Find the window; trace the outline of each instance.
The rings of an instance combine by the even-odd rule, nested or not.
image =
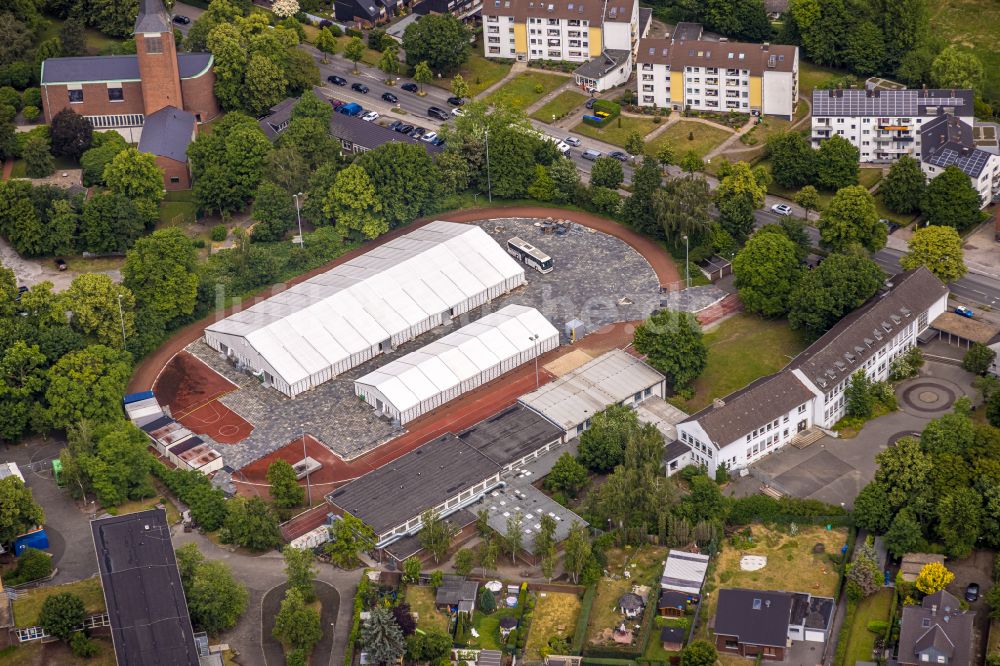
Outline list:
[[[113,102],[124,101],[123,88],[119,85],[116,87],[111,87],[111,84],[109,84],[108,91],[108,97],[109,101]]]
[[[798,414],[803,414],[806,410],[806,404],[804,403],[798,407]]]
[[[161,54],[163,51],[162,38],[159,36],[150,36],[146,35],[144,42],[146,47],[146,54]]]
[[[82,103],[84,100],[83,92],[82,88],[80,89],[71,89],[68,91],[70,103]]]
[[[176,176],[171,176],[170,178],[170,182],[175,184],[180,182],[180,178]]]

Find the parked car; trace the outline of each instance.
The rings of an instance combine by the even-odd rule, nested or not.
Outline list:
[[[457,108],[452,109],[452,115],[458,117],[464,116],[466,112],[465,111],[464,109],[456,107]]]
[[[394,104],[398,103],[398,97],[390,92],[384,92],[381,97],[384,101]]]
[[[573,147],[580,147],[582,144],[581,140],[575,137],[569,136],[571,137],[566,137],[563,141],[567,144]]]
[[[581,155],[584,159],[591,161],[595,161],[602,156],[602,152],[593,149],[589,149],[584,151]]]
[[[54,262],[56,266],[59,271],[63,271],[67,270],[67,265],[64,259],[60,258],[55,258]]]
[[[630,156],[626,153],[622,151],[612,151],[609,156],[618,160],[622,162],[627,162],[630,160]]]
[[[966,306],[958,306],[954,309],[954,313],[960,316],[970,319],[974,317],[974,311]]]
[[[432,141],[431,142],[432,145],[437,146],[441,146],[445,144],[445,139],[439,136]]]
[[[413,124],[412,126],[404,123],[394,128],[396,132],[404,134],[409,134],[414,128]]]
[[[362,120],[369,122],[373,122],[379,118],[380,114],[374,111],[369,111],[362,116]]]
[[[771,211],[776,214],[782,216],[790,216],[792,211],[791,207],[786,204],[776,204],[771,206]]]
[[[596,98],[589,98],[585,104],[585,108],[589,109],[593,109],[594,104],[596,100]]]
[[[351,89],[362,94],[369,94],[369,87],[361,83],[355,83],[351,85]]]
[[[972,603],[978,600],[980,593],[980,587],[978,583],[973,582],[969,584],[966,588],[964,597],[967,602]]]
[[[401,89],[406,91],[415,93],[419,91],[419,87],[417,84],[410,82],[401,85]]]
[[[191,19],[184,15],[175,15],[172,20],[175,23],[181,25],[187,25],[191,23]]]
[[[364,111],[363,107],[356,103],[353,102],[342,105],[337,111],[342,114],[356,117],[362,115]]]
[[[403,121],[396,119],[391,122],[387,127],[391,130],[396,131],[397,129],[398,128],[404,124]]]
[[[900,228],[900,225],[897,224],[886,218],[882,218],[878,221],[886,226],[888,234],[890,235]]]
[[[448,104],[454,106],[459,107],[465,104],[465,100],[461,98],[456,96],[452,96],[447,99]]]
[[[23,294],[29,291],[29,287],[21,285],[23,286],[19,286],[17,294],[14,300],[18,302],[21,300]]]
[[[327,77],[327,81],[332,84],[339,86],[347,86],[347,80],[342,77],[335,75],[331,75]]]
[[[429,117],[444,121],[449,120],[449,114],[445,111],[436,106],[432,106],[428,108],[427,114]]]
[[[338,110],[340,107],[344,106],[345,102],[336,99],[332,99],[331,98],[330,103],[334,110]]]
[[[417,126],[410,132],[410,136],[414,138],[419,139],[429,131],[425,128]]]
[[[437,133],[433,131],[430,131],[421,136],[421,140],[426,142],[431,143],[438,137]]]

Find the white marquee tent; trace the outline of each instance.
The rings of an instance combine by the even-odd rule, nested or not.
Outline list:
[[[376,247],[363,254],[205,328],[205,342],[262,376],[265,383],[293,397],[367,360],[525,283],[524,269],[478,226],[436,221]]]
[[[389,363],[357,380],[354,391],[381,412],[405,423],[487,382],[559,345],[559,331],[536,309],[518,305],[508,305],[418,350]]]

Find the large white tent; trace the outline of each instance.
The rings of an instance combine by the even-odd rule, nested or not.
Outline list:
[[[435,221],[376,247],[367,252],[205,328],[205,341],[209,346],[234,358],[242,365],[261,375],[265,383],[292,397],[363,362],[525,283],[524,269],[478,226]]]
[[[559,345],[559,331],[536,309],[518,305],[508,305],[418,350],[389,363],[357,380],[355,384],[355,392],[382,413],[405,423],[487,382]]]

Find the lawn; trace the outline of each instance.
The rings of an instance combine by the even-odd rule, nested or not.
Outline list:
[[[982,91],[985,98],[992,100],[1000,99],[1000,51],[995,47],[1000,34],[1000,4],[984,0],[938,0],[929,4],[931,15],[931,29],[933,33],[964,49],[971,49],[983,64],[985,69],[985,77]]]
[[[158,504],[163,503],[165,509],[167,522],[170,525],[175,524],[180,521],[180,513],[173,503],[167,497],[155,497],[141,500],[131,501],[113,508],[109,509],[109,513],[113,513],[113,515],[124,515],[156,508]]]
[[[496,104],[503,103],[514,108],[523,110],[530,106],[571,79],[561,75],[536,71],[526,71],[509,80],[500,88],[488,96],[485,100],[490,104]],[[541,92],[537,92],[539,86],[541,86]]]
[[[19,594],[18,598],[13,602],[14,620],[16,626],[23,627],[35,626],[44,600],[50,595],[66,592],[73,593],[83,600],[87,614],[105,612],[105,603],[99,577],[94,576],[80,581],[54,586],[46,586],[32,589]]]
[[[560,93],[554,98],[538,109],[531,117],[542,122],[549,123],[562,118],[577,109],[588,97],[580,92],[566,90]]]
[[[799,68],[799,79],[800,97],[805,97],[810,100],[812,93],[815,88],[819,87],[833,79],[848,74],[846,72],[820,66],[804,60],[800,59]]]
[[[686,402],[676,397],[670,401],[688,413],[693,413],[710,404],[713,399],[723,397],[761,377],[778,371],[806,346],[806,341],[800,333],[791,330],[785,320],[765,320],[750,314],[738,314],[725,320],[704,336],[708,349],[708,361],[704,371],[694,384],[695,396]],[[754,350],[751,355],[746,350]]]
[[[437,629],[443,632],[448,633],[450,621],[448,617],[435,608],[435,594],[433,588],[426,586],[409,585],[406,589],[406,600],[409,604],[412,612],[416,613],[418,618],[418,626],[425,629]]]
[[[517,615],[518,611],[514,609],[502,608],[493,613],[488,615],[477,610],[474,614],[473,625],[479,635],[470,639],[469,648],[474,649],[497,650],[501,649],[499,622],[502,617]]]
[[[864,167],[859,169],[859,184],[869,189],[877,184],[882,180],[883,174],[882,169],[877,167]],[[913,220],[914,216],[900,215],[888,210],[882,202],[876,191],[875,200],[880,218],[886,218],[905,226]],[[768,194],[781,197],[792,201],[799,190],[785,188],[772,181],[768,186]],[[820,210],[826,208],[834,197],[834,192],[818,190]],[[766,159],[757,164],[770,171],[771,167],[770,160]],[[815,221],[815,212],[814,210],[810,221]]]
[[[182,226],[196,222],[196,206],[193,202],[183,201],[171,201],[165,200],[160,205],[159,218],[160,222],[159,227]]]
[[[573,128],[572,132],[624,148],[627,137],[631,132],[636,131],[644,137],[654,130],[657,126],[651,118],[642,117],[620,116],[603,128],[596,128],[581,122]]]
[[[871,661],[876,634],[868,631],[867,626],[869,622],[879,620],[888,621],[894,589],[885,588],[859,603],[847,639],[844,664],[853,664],[857,661]]]
[[[571,637],[574,632],[581,606],[581,598],[575,594],[558,592],[540,592],[537,597],[537,602],[532,618],[530,630],[525,649],[527,660],[542,660],[540,649],[548,644],[549,639],[555,636],[566,638]]]
[[[483,48],[479,47],[478,51],[473,48],[468,59],[460,68],[458,72],[469,86],[469,97],[474,97],[497,82],[504,78],[511,69],[511,65],[490,60],[480,55]],[[451,85],[451,78],[434,79],[431,84],[450,91]]]
[[[124,256],[85,258],[81,256],[75,255],[63,257],[67,263],[68,270],[78,273],[94,272],[98,272],[121,269],[124,262]]]
[[[366,47],[368,42],[364,39],[366,46],[360,62],[373,66],[377,66],[381,56],[380,52]],[[336,56],[349,61],[344,55],[344,50],[346,46],[353,38],[343,34],[342,36],[337,38],[337,51]]]
[[[672,148],[677,159],[690,151],[694,151],[699,157],[704,158],[706,154],[734,133],[716,126],[693,121],[680,120],[647,144],[647,153],[655,155],[665,143]]]
[[[93,641],[99,646],[99,653],[95,656],[87,659],[75,657],[63,642],[55,642],[44,644],[40,641],[34,641],[18,645],[10,646],[0,651],[0,666],[115,666],[116,660],[113,646],[110,640],[106,638],[94,638]]]
[[[651,585],[654,577],[661,573],[667,549],[655,546],[645,546],[640,548],[629,547],[609,551],[607,569],[612,577],[602,577],[597,585],[597,590],[587,629],[587,641],[592,644],[603,644],[602,634],[606,630],[612,629],[624,618],[616,607],[621,595],[631,590],[634,584]],[[623,574],[627,568],[631,576],[627,580]],[[657,593],[654,587],[651,595]]]
[[[85,28],[84,35],[85,47],[88,55],[98,55],[105,49],[124,40],[117,39],[107,36],[92,28]],[[46,17],[47,22],[44,26],[41,34],[35,43],[40,43],[50,38],[58,37],[59,31],[64,21],[54,17]]]

